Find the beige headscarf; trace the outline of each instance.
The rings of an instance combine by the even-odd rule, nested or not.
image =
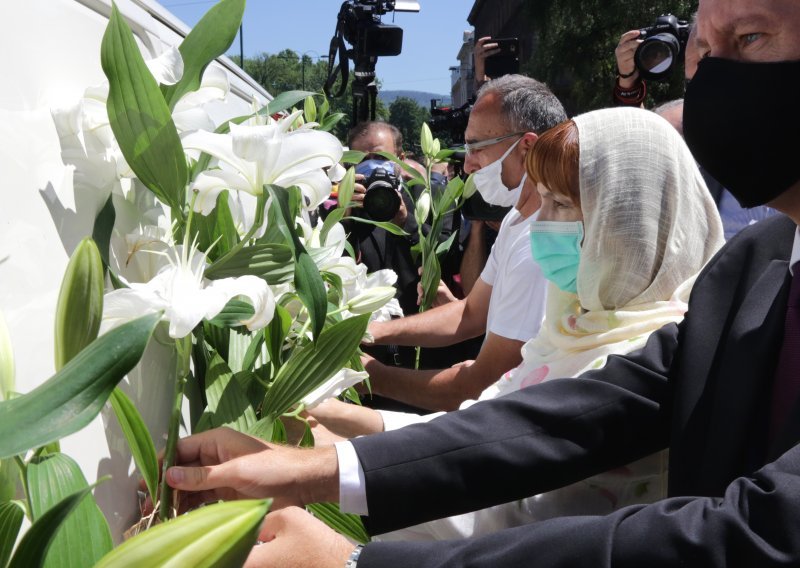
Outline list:
[[[481,399],[493,398],[514,390],[555,378],[576,376],[587,370],[603,366],[609,354],[624,354],[643,345],[650,333],[668,323],[681,321],[686,310],[689,294],[697,273],[724,243],[722,226],[714,203],[695,162],[681,137],[667,121],[649,111],[627,108],[597,110],[574,118],[579,134],[579,180],[585,233],[577,279],[577,296],[549,285],[545,319],[539,335],[522,346],[523,363],[481,394]]]
[[[667,300],[679,286],[697,272],[723,243],[722,229],[715,205],[688,148],[676,130],[665,120],[651,112],[639,109],[615,108],[588,113],[573,119],[579,131],[580,159],[579,179],[582,211],[586,212],[584,221],[585,237],[577,279],[580,302],[585,310],[610,310]]]

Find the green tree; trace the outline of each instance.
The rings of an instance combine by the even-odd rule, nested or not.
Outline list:
[[[611,91],[614,83],[616,63],[614,50],[623,32],[652,25],[658,15],[669,13],[688,19],[697,9],[698,0],[666,0],[643,2],[639,0],[525,0],[525,12],[536,37],[533,57],[523,72],[547,83],[564,104],[570,115],[611,105]],[[682,96],[684,87],[683,68],[676,71],[668,82],[648,82],[648,94],[647,106]]]
[[[326,60],[306,54],[302,56],[290,49],[286,49],[276,54],[261,53],[251,57],[245,57],[243,69],[269,92],[274,95],[291,90],[305,90],[321,93],[328,73],[328,64]],[[345,114],[343,118],[332,131],[341,141],[346,142],[347,133],[352,125],[352,81],[353,73],[352,68],[350,74],[351,80],[344,94],[340,97],[329,99],[331,112]],[[383,102],[377,100],[376,117],[386,120],[389,114]],[[238,65],[240,61],[239,56],[230,56]]]
[[[389,122],[398,128],[403,136],[405,149],[417,156],[421,156],[420,139],[420,131],[423,123],[430,119],[430,113],[428,109],[417,104],[416,100],[406,97],[398,97],[389,105]]]

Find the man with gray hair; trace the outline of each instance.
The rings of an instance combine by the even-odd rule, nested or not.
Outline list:
[[[414,316],[371,325],[369,330],[377,344],[419,345],[423,347],[439,347],[449,345],[486,333],[486,338],[476,361],[442,370],[414,370],[388,366],[369,358],[365,361],[373,393],[418,407],[433,410],[453,410],[465,400],[478,397],[484,388],[521,362],[521,346],[537,334],[544,315],[546,281],[531,256],[528,233],[529,222],[539,207],[538,193],[530,186],[531,198],[506,215],[483,272],[465,299],[452,302]],[[465,172],[474,174],[478,190],[487,202],[504,206],[515,205],[526,183],[525,156],[540,134],[567,119],[562,105],[543,83],[520,75],[507,75],[485,84],[479,92],[465,132],[466,148]],[[384,421],[393,419],[384,412]]]

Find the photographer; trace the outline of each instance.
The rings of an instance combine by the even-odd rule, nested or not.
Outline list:
[[[386,122],[369,121],[356,125],[348,134],[348,144],[351,149],[367,153],[363,161],[356,167],[357,177],[353,200],[358,205],[351,214],[373,221],[389,221],[404,230],[408,235],[397,235],[371,224],[356,222],[349,224],[349,240],[356,255],[356,261],[365,264],[370,272],[388,268],[397,272],[397,297],[404,314],[408,316],[417,313],[417,287],[419,276],[417,265],[410,250],[418,241],[418,227],[414,216],[407,213],[413,210],[414,203],[401,184],[400,168],[377,152],[388,152],[404,159],[402,134],[396,127]],[[387,365],[409,367],[414,366],[415,352],[412,347],[388,346],[367,348],[371,355]],[[393,213],[378,216],[369,206],[369,192],[383,191],[386,198],[396,190],[397,208]],[[460,360],[461,352],[447,349],[425,353],[424,365],[452,364]],[[382,168],[396,184],[394,190],[387,189],[388,183],[383,183],[380,190],[367,189],[368,178],[375,175],[377,168]],[[442,232],[441,239],[446,240],[452,232],[453,226],[446,226]],[[449,274],[445,270],[443,277],[447,278]],[[376,194],[373,198],[377,202],[379,198]]]

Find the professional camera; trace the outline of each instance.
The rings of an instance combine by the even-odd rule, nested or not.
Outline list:
[[[409,12],[419,12],[420,7],[418,2],[411,0],[345,0],[340,7],[334,36],[331,41],[328,60],[328,77],[323,88],[325,95],[339,97],[345,92],[349,78],[349,60],[353,60],[355,80],[353,84],[354,110],[353,123],[375,119],[377,88],[375,80],[375,65],[379,56],[395,56],[401,54],[403,33],[402,27],[381,23],[381,15],[391,11]],[[331,91],[338,76],[342,78],[336,94]],[[338,51],[339,63],[335,63]],[[352,46],[349,50],[345,42]]]
[[[641,29],[639,38],[643,40],[635,52],[634,61],[642,78],[657,81],[666,79],[671,73],[677,61],[683,58],[690,30],[689,23],[685,20],[680,20],[672,14],[665,14],[657,18],[653,26]]]
[[[432,132],[435,134],[444,133],[449,134],[450,138],[453,143],[464,143],[464,134],[468,121],[472,106],[470,102],[456,108],[449,106],[437,106],[438,99],[431,99],[431,107],[430,111],[431,117],[428,122]]]
[[[363,204],[364,211],[373,221],[390,221],[395,217],[400,207],[402,190],[400,178],[394,174],[394,165],[391,161],[373,160],[367,160],[356,165],[356,173],[364,175],[366,179],[363,183],[366,189]]]

